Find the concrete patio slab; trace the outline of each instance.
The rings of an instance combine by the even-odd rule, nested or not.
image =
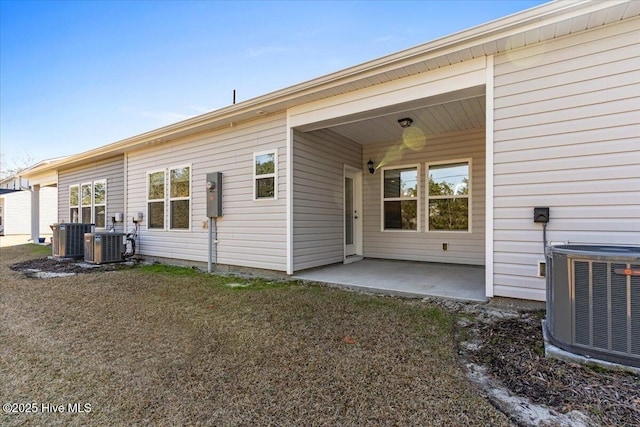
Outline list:
[[[373,259],[364,259],[360,261],[348,264],[337,264],[304,271],[294,274],[293,278],[344,286],[349,288],[367,290],[392,295],[415,297],[433,296],[472,301],[487,301],[485,294],[485,270],[483,266],[478,266],[402,261]]]

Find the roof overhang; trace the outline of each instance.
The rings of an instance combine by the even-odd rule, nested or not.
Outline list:
[[[154,144],[161,144],[189,135],[212,130],[255,119],[260,116],[284,111],[292,107],[436,69],[477,58],[497,54],[630,18],[640,15],[640,1],[620,0],[597,1],[585,0],[562,0],[548,3],[408,49],[283,89],[119,141],[31,169],[24,174],[30,178],[34,174],[76,166],[88,161],[95,161],[119,155]]]

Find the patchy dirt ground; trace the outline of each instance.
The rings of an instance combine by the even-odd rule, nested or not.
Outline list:
[[[57,260],[49,257],[32,259],[16,263],[11,265],[10,269],[16,271],[25,273],[29,277],[39,277],[33,274],[40,272],[53,273],[57,273],[80,274],[118,270],[123,268],[123,264],[114,263],[97,265],[84,263],[73,260]]]
[[[488,375],[504,386],[515,395],[525,397],[534,404],[543,405],[563,414],[577,411],[588,416],[591,422],[586,424],[602,426],[640,426],[640,376],[629,373],[609,371],[596,367],[589,367],[545,357],[541,321],[544,317],[544,311],[521,312],[516,317],[469,324],[465,329],[467,344],[462,352],[466,360],[483,367]]]
[[[208,275],[190,269],[152,266],[47,279],[31,279],[7,266],[30,258],[29,248],[4,250],[0,251],[0,402],[12,404],[0,417],[1,426],[194,425],[251,426],[512,426],[513,422],[484,398],[458,366],[452,314],[431,303],[371,295],[300,283]],[[51,406],[75,404],[90,405],[90,413],[51,413]],[[38,413],[13,413],[14,403],[17,412],[34,402]]]
[[[544,311],[499,310],[485,305],[468,304],[427,298],[424,302],[436,304],[453,314],[457,320],[459,345],[458,352],[461,371],[473,366],[482,373],[485,391],[480,394],[487,397],[494,406],[504,411],[512,422],[520,426],[539,425],[558,426],[636,426],[640,425],[640,376],[628,373],[607,371],[602,369],[582,366],[545,357],[541,326]],[[43,271],[78,274],[123,269],[119,264],[107,264],[93,269],[74,263],[63,263],[43,257],[14,263],[11,270],[24,272]],[[446,413],[422,420],[465,420],[461,425],[483,425],[477,411],[471,411],[467,405],[462,405],[463,419]],[[371,384],[367,385],[366,378],[360,378],[343,391],[345,398],[352,399],[360,395],[359,386],[370,399]],[[359,337],[355,331],[340,340],[349,345],[365,344],[362,330]],[[274,407],[279,406],[270,398],[278,394],[276,385],[271,384],[261,398],[269,400]],[[225,387],[216,376],[196,381],[196,385],[205,389],[211,385],[205,382],[210,380],[219,387]],[[263,381],[256,370],[254,378],[243,376],[241,380],[252,384]],[[506,421],[492,414],[481,419],[490,420],[492,424],[502,424]],[[399,347],[392,357],[414,360],[413,355],[408,359],[403,350]],[[487,387],[504,388],[509,396],[486,391]],[[386,352],[373,349],[367,357],[384,358]],[[544,415],[532,414],[534,407],[550,408]],[[514,410],[508,399],[519,398],[519,408]],[[384,421],[384,413],[376,412],[371,420]],[[316,358],[314,364],[321,363],[318,354],[311,352],[305,356]],[[396,413],[395,420],[415,421],[419,418],[403,418]],[[312,379],[312,388],[322,384],[321,379]],[[303,310],[308,310],[312,302],[305,298]],[[364,323],[371,322],[363,317],[350,320]],[[292,372],[303,380],[306,374],[295,370]],[[364,403],[353,400],[346,405],[360,405]],[[348,417],[342,420],[348,425],[355,420]],[[295,354],[301,352],[297,345],[290,350]],[[285,360],[287,351],[276,352]],[[297,341],[294,330],[289,342]],[[287,301],[288,308],[299,302]],[[323,399],[330,401],[332,397],[321,394]],[[315,325],[317,319],[305,318]],[[208,304],[209,310],[220,304]],[[327,357],[329,350],[323,349],[322,354]],[[380,396],[388,407],[388,399]],[[337,379],[326,378],[329,384]],[[248,397],[242,393],[242,399],[246,401]],[[318,336],[312,341],[318,345]],[[307,408],[311,413],[318,409]],[[403,325],[407,320],[397,320]],[[169,295],[165,290],[161,297]],[[346,374],[353,382],[352,374]],[[367,418],[355,418],[365,422]],[[306,390],[306,394],[317,392]],[[257,419],[249,417],[245,421]]]

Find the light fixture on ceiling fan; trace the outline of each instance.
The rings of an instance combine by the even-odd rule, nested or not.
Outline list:
[[[398,120],[398,122],[402,128],[406,128],[410,127],[413,122],[413,119],[409,118],[402,118]]]

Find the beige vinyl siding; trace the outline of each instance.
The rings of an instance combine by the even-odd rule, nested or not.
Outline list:
[[[362,147],[354,142],[329,131],[317,131],[310,133],[294,132],[293,153],[293,253],[294,271],[325,265],[342,261],[344,257],[343,229],[344,225],[343,195],[344,189],[344,164],[360,170],[362,161]]]
[[[139,248],[143,255],[174,259],[207,262],[208,250],[208,231],[202,224],[207,222],[206,209],[206,173],[223,172],[223,216],[217,219],[218,240],[216,261],[220,264],[282,271],[286,271],[286,124],[284,113],[259,118],[253,121],[152,146],[147,149],[128,153],[128,212],[130,217],[137,212],[143,212],[145,218],[141,224]],[[147,230],[147,172],[161,170],[177,166],[191,166],[191,230]],[[253,153],[278,149],[278,199],[253,200]]]
[[[542,226],[531,221],[534,206],[549,206],[552,212],[546,239],[554,243],[640,245],[640,85],[640,20],[636,18],[616,25],[611,25],[495,57],[494,189],[494,295],[545,300],[545,279],[537,277],[537,262],[543,259]]]
[[[419,164],[419,195],[418,218],[420,225],[420,231],[381,231],[382,216],[381,211],[381,169],[374,174],[364,173],[364,257],[465,264],[484,265],[485,227],[485,142],[484,128],[477,130],[438,135],[429,135],[425,146],[422,150],[414,151],[407,149],[400,151],[401,157],[393,162],[385,165],[390,167]],[[471,232],[426,231],[426,193],[427,177],[426,163],[455,161],[471,158]],[[398,150],[398,143],[381,145],[365,146],[364,159],[371,159],[378,163],[394,150]],[[442,250],[442,242],[447,242],[449,247],[447,251]]]
[[[117,213],[124,213],[124,156],[120,155],[109,159],[94,162],[75,168],[59,171],[58,182],[58,222],[67,222],[71,221],[69,207],[69,187],[72,185],[78,185],[84,183],[101,180],[106,180],[106,185],[107,189],[106,196],[107,201],[106,210],[106,224],[108,229],[111,225],[111,218]],[[122,222],[116,225],[116,230],[120,232],[124,230]]]

